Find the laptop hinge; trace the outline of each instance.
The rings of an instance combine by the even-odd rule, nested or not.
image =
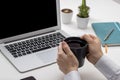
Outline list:
[[[10,41],[3,42],[6,44],[17,41],[29,38],[41,35],[48,33],[47,34],[57,31],[56,30],[52,30],[54,31],[51,31],[43,33],[30,36],[23,38],[18,39]]]

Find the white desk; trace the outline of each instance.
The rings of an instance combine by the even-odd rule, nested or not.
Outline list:
[[[77,8],[81,2],[81,0],[61,0],[61,9],[64,8],[71,8],[74,12],[73,18],[72,19],[72,23],[67,25],[63,24],[62,25],[62,29],[72,36],[80,36],[85,33],[88,33],[95,34],[92,29],[91,27],[91,23],[93,22],[104,21],[119,21],[120,23],[120,5],[115,2],[111,0],[87,0],[88,7],[89,5],[90,7],[90,20],[88,25],[88,29],[84,30],[79,29],[77,28],[76,19],[76,15],[78,11],[78,8]],[[0,55],[0,80],[20,80],[22,78],[30,76],[34,76],[37,80],[63,80],[63,78],[64,74],[59,70],[57,64],[55,64],[42,68],[37,69],[29,72],[23,73],[19,73],[6,59],[1,53]],[[86,59],[85,64],[82,68],[79,69],[82,79],[83,80],[106,80],[106,78],[91,64],[90,64]],[[116,47],[110,47],[107,55],[112,59],[118,64],[120,64],[120,46]],[[102,48],[103,50],[104,53],[104,48]]]

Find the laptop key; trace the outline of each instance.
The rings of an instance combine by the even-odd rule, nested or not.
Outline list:
[[[47,47],[43,47],[39,49],[32,50],[33,53],[36,52],[43,50],[44,50],[52,47],[48,46]]]
[[[12,55],[16,58],[19,56],[16,55]]]
[[[22,52],[22,55],[26,55],[26,53],[24,52]]]

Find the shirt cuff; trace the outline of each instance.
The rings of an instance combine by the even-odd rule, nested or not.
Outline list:
[[[64,76],[64,80],[81,80],[80,75],[78,71],[72,71],[70,72]]]
[[[97,62],[95,65],[96,68],[103,73],[105,77],[109,79],[116,75],[118,75],[120,71],[120,66],[119,66],[113,62],[110,58],[105,55],[103,55]]]

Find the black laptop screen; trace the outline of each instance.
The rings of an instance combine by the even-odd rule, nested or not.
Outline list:
[[[38,2],[33,0],[31,2],[30,0],[27,2],[28,1],[23,1],[19,0],[15,1],[7,0],[9,1],[5,1],[1,2],[2,6],[0,11],[1,15],[0,20],[1,18],[0,22],[1,20],[0,29],[1,27],[0,32],[0,39],[1,39],[14,36],[29,32],[38,30],[47,28],[57,26],[57,19],[56,4],[56,0],[43,0]]]

